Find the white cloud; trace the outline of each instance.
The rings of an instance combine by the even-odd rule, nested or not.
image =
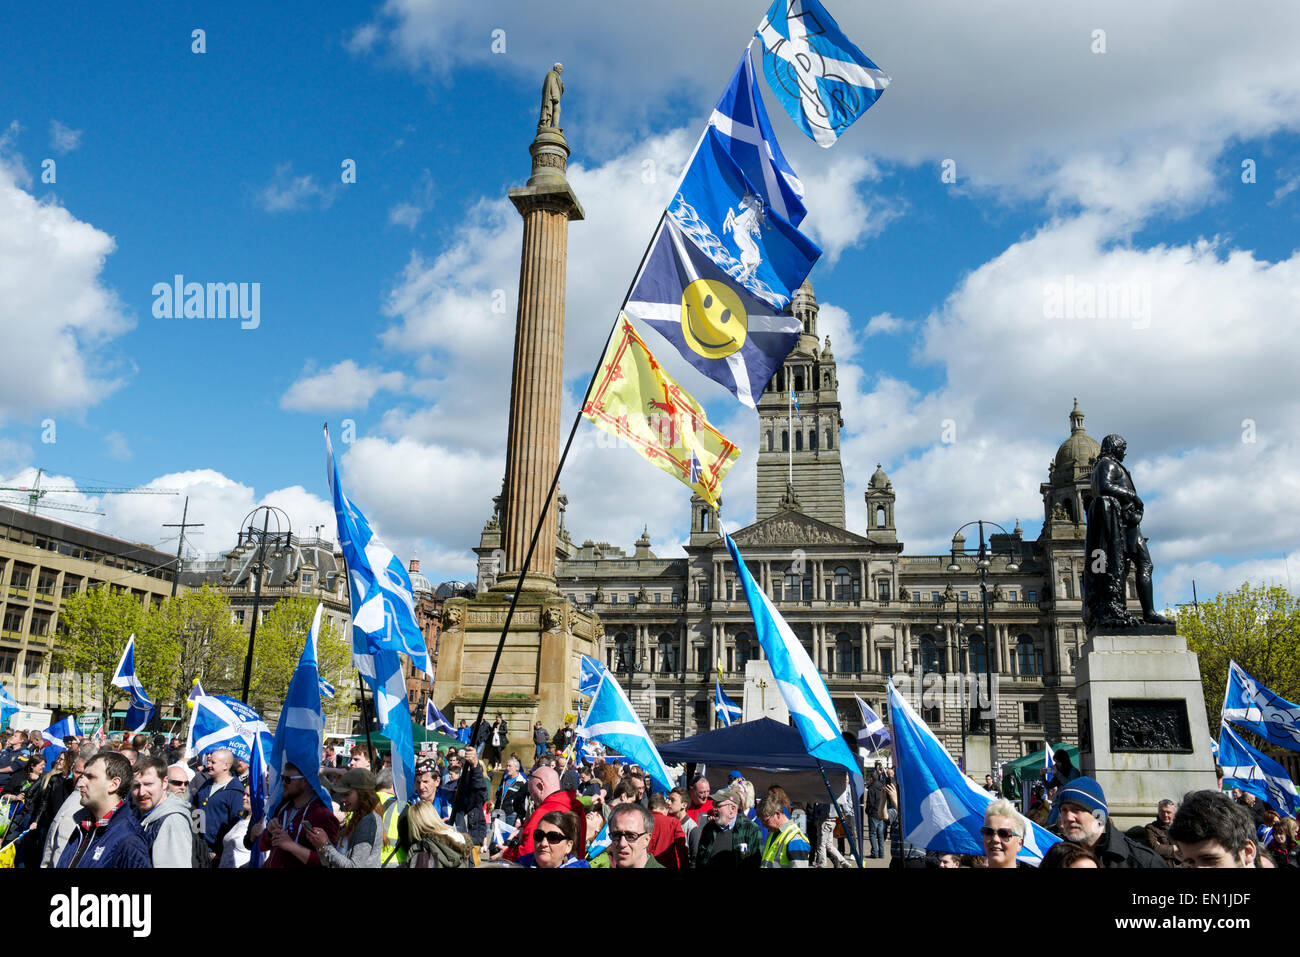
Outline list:
[[[902,330],[906,324],[904,320],[887,312],[870,317],[862,334],[863,338],[875,335],[889,335]]]
[[[391,225],[401,225],[413,230],[423,216],[432,209],[437,192],[431,172],[428,168],[422,170],[422,175],[409,200],[400,201],[389,209],[388,219]]]
[[[391,225],[401,225],[413,230],[418,223],[424,212],[421,208],[409,202],[402,201],[397,203],[389,209],[388,219]]]
[[[53,150],[61,154],[66,154],[80,148],[83,131],[72,129],[55,118],[50,125],[50,145]]]
[[[294,175],[292,162],[278,164],[271,182],[257,192],[257,201],[264,210],[272,213],[312,208],[328,208],[337,196],[338,184],[322,186],[313,174]]]
[[[113,431],[103,436],[109,457],[119,461],[127,461],[133,456],[126,437],[121,432]]]
[[[293,411],[318,412],[360,410],[365,408],[378,391],[398,391],[405,386],[405,376],[399,372],[385,372],[375,366],[361,367],[353,360],[347,359],[319,372],[305,370],[303,376],[293,383],[280,399],[281,408]]]

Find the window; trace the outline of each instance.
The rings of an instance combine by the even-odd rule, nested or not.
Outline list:
[[[708,509],[702,509],[701,514],[701,527],[702,531],[708,531],[710,526],[710,517]]]
[[[773,432],[770,430],[766,432],[766,448],[770,453],[774,448],[774,443]]]
[[[922,717],[925,722],[932,726],[941,723],[941,709],[938,707],[931,707],[929,708],[922,708]]]
[[[813,581],[810,572],[802,580],[802,593],[804,602],[813,600]]]
[[[836,662],[835,672],[840,673],[856,673],[861,671],[861,647],[860,642],[856,641],[847,633],[841,633],[836,636],[835,654]]]
[[[940,599],[940,593],[937,591],[931,591],[931,599],[935,604],[939,603]]]
[[[661,603],[662,598],[662,594],[657,591],[654,595],[654,603]]]
[[[1016,590],[1009,590],[1007,594],[1008,594],[1008,600],[1011,602],[1017,602],[1017,594]]]
[[[57,577],[55,573],[47,571],[42,571],[39,575],[38,582],[36,590],[37,594],[51,598],[53,597],[54,590]]]
[[[914,591],[912,594],[912,600],[918,603],[922,601],[921,593]]]
[[[670,634],[665,633],[660,635],[658,640],[659,660],[659,671],[664,674],[670,674],[678,671],[678,648],[675,640]]]
[[[939,671],[939,661],[936,644],[932,635],[926,634],[920,639],[920,662],[923,674]]]
[[[781,452],[789,452],[789,434],[787,430],[782,430]]]
[[[9,651],[0,652],[0,673],[15,674],[17,669],[17,653]]]
[[[969,600],[968,593],[967,591],[960,591],[960,601],[965,602]]]
[[[1041,725],[1041,720],[1038,702],[1022,702],[1022,723],[1026,725]]]
[[[631,656],[632,652],[631,641],[625,633],[619,633],[615,639],[615,649],[617,656],[617,670],[630,674],[633,663]]]
[[[696,650],[696,659],[695,670],[697,673],[706,674],[711,670],[709,660],[709,648],[699,646]]]
[[[890,581],[881,579],[877,583],[877,588],[879,600],[884,601],[888,601],[890,598]]]
[[[1028,591],[1028,596],[1027,600],[1031,602],[1037,602],[1037,593],[1033,590]]]
[[[833,434],[832,430],[828,428],[826,431],[825,446],[828,450],[833,449]]]
[[[4,614],[3,627],[3,632],[19,633],[23,630],[25,610],[21,609],[7,609]]]
[[[729,577],[726,581],[726,600],[730,601],[734,600],[735,586],[735,580]]]
[[[879,652],[880,668],[880,672],[884,675],[891,675],[893,672],[892,649],[886,649],[882,648]],[[880,715],[884,712],[876,712]]]
[[[587,593],[586,598],[586,603],[589,605],[594,604],[595,597],[594,593]]]
[[[1040,676],[1043,672],[1042,651],[1036,648],[1031,636],[1024,634],[1019,637],[1017,644],[1017,653],[1016,657],[1018,674],[1024,676]]]
[[[878,505],[875,510],[875,526],[879,529],[883,529],[887,527],[886,522],[886,510],[883,505]]]
[[[66,599],[79,592],[82,581],[80,577],[65,574],[64,581],[61,590],[61,597]]]
[[[783,579],[779,577],[775,577],[772,581],[772,597],[775,602],[780,602],[784,599],[782,597],[783,589]]]
[[[856,582],[852,578],[850,571],[846,566],[838,566],[834,572],[834,596],[836,601],[853,601]]]
[[[610,593],[609,600],[609,604],[617,604],[617,594],[612,592]]]
[[[795,444],[794,451],[798,452],[803,450],[803,435],[802,431],[796,431],[794,436]]]
[[[657,696],[655,700],[655,720],[665,721],[670,718],[671,710],[671,699],[666,696]]]
[[[16,563],[14,564],[11,580],[11,588],[22,589],[27,589],[30,585],[33,566],[29,566]]]
[[[804,383],[805,381],[803,371],[797,371],[794,376],[794,384],[793,388],[796,393],[799,392],[804,391]]]
[[[736,670],[743,671],[746,663],[751,660],[757,660],[760,656],[758,643],[745,632],[737,634],[736,643],[736,657],[737,665]]]
[[[30,636],[34,638],[48,636],[52,617],[50,613],[33,612],[31,621]]]
[[[972,637],[969,644],[968,660],[970,672],[976,674],[982,674],[986,673],[987,657],[986,645],[982,637],[977,635]]]
[[[815,428],[809,431],[809,451],[817,451],[817,431]]]
[[[695,700],[693,704],[695,722],[697,726],[707,726],[711,711],[710,702],[705,700]]]
[[[300,594],[311,594],[315,578],[313,573],[305,571],[301,573],[300,582]]]

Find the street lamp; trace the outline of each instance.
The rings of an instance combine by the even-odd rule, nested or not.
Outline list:
[[[998,529],[1010,539],[1011,535],[999,524],[982,520],[976,520],[964,524],[953,534],[952,561],[947,567],[948,572],[957,573],[961,571],[960,560],[966,552],[963,530],[971,525],[977,525],[979,530],[979,543],[975,565],[979,572],[983,621],[983,636],[986,677],[990,702],[993,694],[992,661],[992,643],[990,637],[989,612],[989,596],[987,583],[988,571],[991,566],[990,552],[985,535],[985,524]],[[996,711],[988,718],[988,732],[992,770],[996,779],[998,775],[998,765],[996,743]],[[1020,567],[1013,554],[1006,567],[1009,572],[1018,572]],[[958,614],[960,613],[960,599],[957,600]]]
[[[277,523],[277,530],[274,534],[277,541],[287,535],[286,541],[291,541],[291,525],[288,515],[282,509],[272,506],[259,506],[247,514],[241,524],[241,539],[245,526],[247,530],[246,541],[251,542],[257,537],[259,544],[254,564],[257,569],[251,627],[244,672],[241,699],[247,704],[250,689],[255,637],[259,615],[261,587],[265,573],[266,550],[270,520],[273,516]],[[260,512],[264,513],[263,527],[259,538],[255,529],[255,516]],[[272,558],[280,554],[277,549]]]

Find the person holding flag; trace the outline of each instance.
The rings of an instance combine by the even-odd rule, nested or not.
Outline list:
[[[145,693],[143,687],[135,673],[134,656],[134,645],[135,637],[133,633],[128,641],[111,682],[115,686],[126,690],[130,693],[131,701],[124,721],[128,731],[134,733],[143,732],[153,718],[155,706]]]

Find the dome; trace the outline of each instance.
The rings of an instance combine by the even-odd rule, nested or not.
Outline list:
[[[1087,435],[1083,425],[1084,413],[1079,409],[1076,397],[1073,409],[1069,417],[1071,425],[1071,434],[1058,448],[1054,462],[1054,475],[1058,477],[1064,476],[1065,481],[1072,480],[1078,469],[1091,468],[1100,451],[1099,443]]]
[[[886,473],[884,473],[879,462],[876,470],[873,474],[869,482],[869,487],[875,489],[887,489],[891,487],[890,481]]]
[[[475,590],[474,586],[462,581],[451,580],[442,583],[437,587],[434,597],[441,599],[459,597],[473,597]]]
[[[417,596],[421,594],[431,595],[434,589],[430,581],[420,573],[420,563],[418,558],[412,558],[409,563],[408,570],[409,577],[411,581],[413,595]]]

